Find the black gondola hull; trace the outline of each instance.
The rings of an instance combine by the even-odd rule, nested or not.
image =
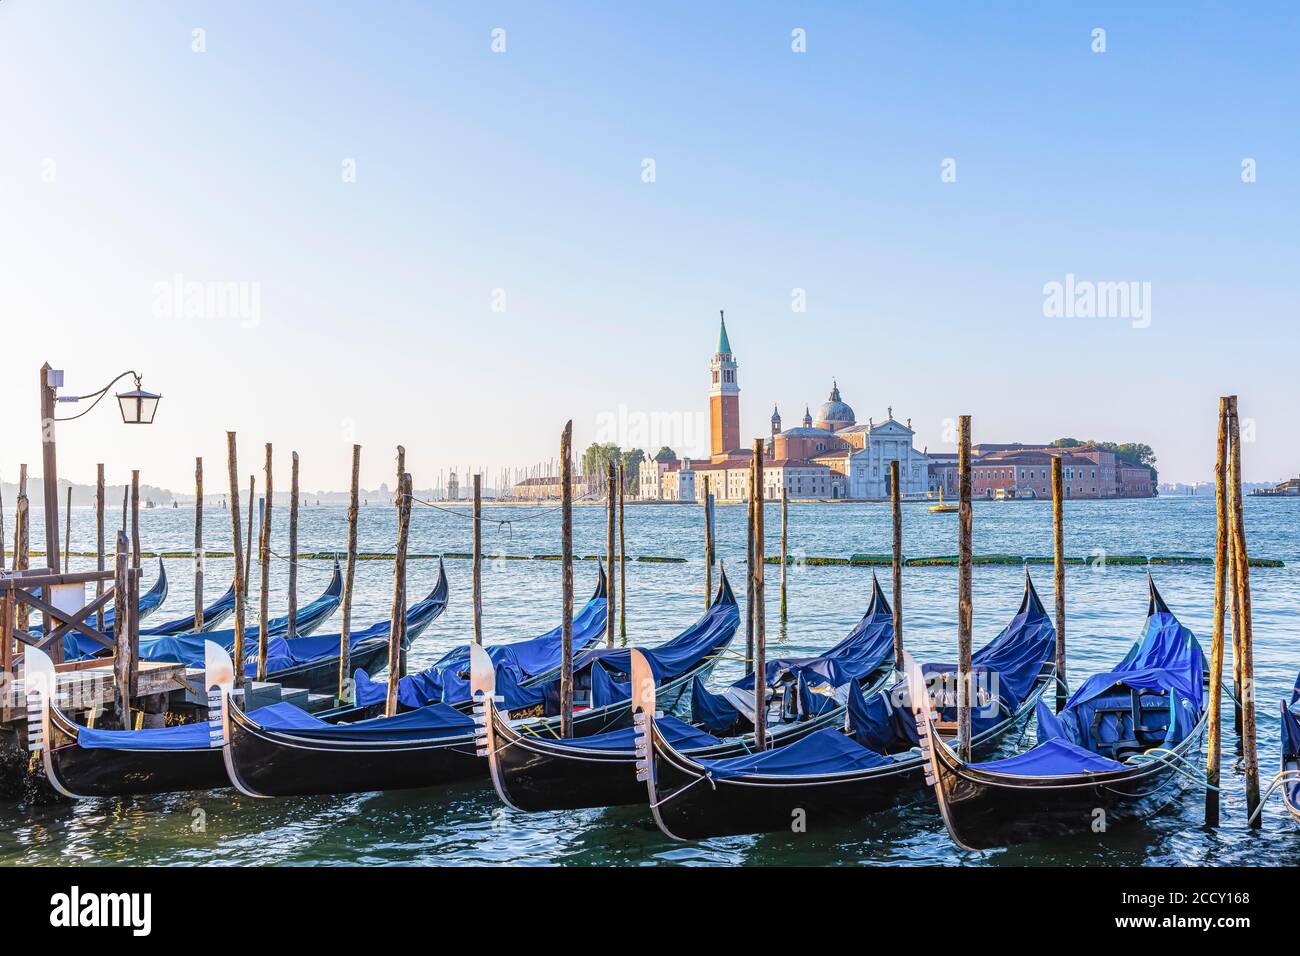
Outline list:
[[[1174,752],[1177,757],[1110,772],[1039,777],[1015,777],[985,772],[960,762],[949,747],[934,747],[934,762],[940,806],[954,840],[967,849],[983,850],[1039,840],[1092,835],[1101,840],[1112,827],[1149,818],[1176,800],[1189,785],[1189,777],[1178,766],[1198,766],[1206,725],[1205,717]]]
[[[396,744],[343,743],[313,739],[260,728],[232,705],[228,725],[228,739],[225,747],[226,773],[240,791],[253,796],[319,795],[422,788],[465,780],[487,779],[487,759],[478,756],[473,736]]]
[[[101,797],[211,789],[229,785],[220,749],[188,750],[146,750],[81,747],[78,743],[79,726],[53,706],[50,710],[49,747],[44,757],[51,781],[62,793],[77,797]]]
[[[656,751],[654,772],[659,804],[652,809],[660,828],[679,840],[696,840],[721,836],[768,832],[807,832],[833,827],[916,800],[923,793],[924,778],[918,761],[909,761],[873,774],[821,785],[761,784],[750,780],[743,783],[721,780],[713,784]]]
[[[140,795],[222,788],[229,785],[220,749],[171,751],[149,751],[82,748],[75,745],[51,751],[52,771],[66,792],[78,797],[94,797]]]
[[[665,834],[681,840],[764,832],[806,832],[836,826],[916,800],[925,792],[924,759],[912,753],[887,766],[846,774],[789,778],[757,775],[711,781],[703,776],[700,766],[667,746],[657,729],[651,729],[653,755],[649,793],[656,822]],[[1028,723],[1035,703],[1049,683],[1050,677],[1041,679],[1019,711],[975,739],[976,752],[986,755],[993,752]]]
[[[492,710],[496,740],[494,781],[505,802],[517,809],[530,812],[647,804],[646,784],[637,778],[635,755],[631,752],[584,751],[559,745],[543,738],[524,736],[501,719],[499,712]],[[775,746],[785,746],[819,730],[842,723],[844,711],[840,708],[813,719],[790,725],[774,727]],[[752,751],[753,739],[737,740],[690,752],[693,757],[715,759],[739,756]],[[867,692],[875,692],[888,675],[887,671],[872,682]]]

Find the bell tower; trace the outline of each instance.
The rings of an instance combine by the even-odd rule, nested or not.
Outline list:
[[[739,421],[737,364],[730,345],[725,324],[725,314],[720,310],[721,323],[718,347],[711,364],[710,407],[711,450],[712,460],[717,461],[724,459],[741,444]]]

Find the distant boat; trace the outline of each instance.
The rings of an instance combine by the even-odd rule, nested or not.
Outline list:
[[[949,513],[959,511],[958,506],[950,504],[943,503],[942,486],[939,489],[939,504],[931,505],[929,510],[933,513]]]

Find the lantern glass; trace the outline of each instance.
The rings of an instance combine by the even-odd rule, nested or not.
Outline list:
[[[130,391],[117,394],[123,421],[127,424],[142,424],[147,425],[152,423],[161,396],[138,388]]]

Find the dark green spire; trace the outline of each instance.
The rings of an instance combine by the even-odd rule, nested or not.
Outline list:
[[[731,354],[731,349],[725,324],[725,316],[724,311],[720,310],[721,323],[718,349],[718,353]]]

